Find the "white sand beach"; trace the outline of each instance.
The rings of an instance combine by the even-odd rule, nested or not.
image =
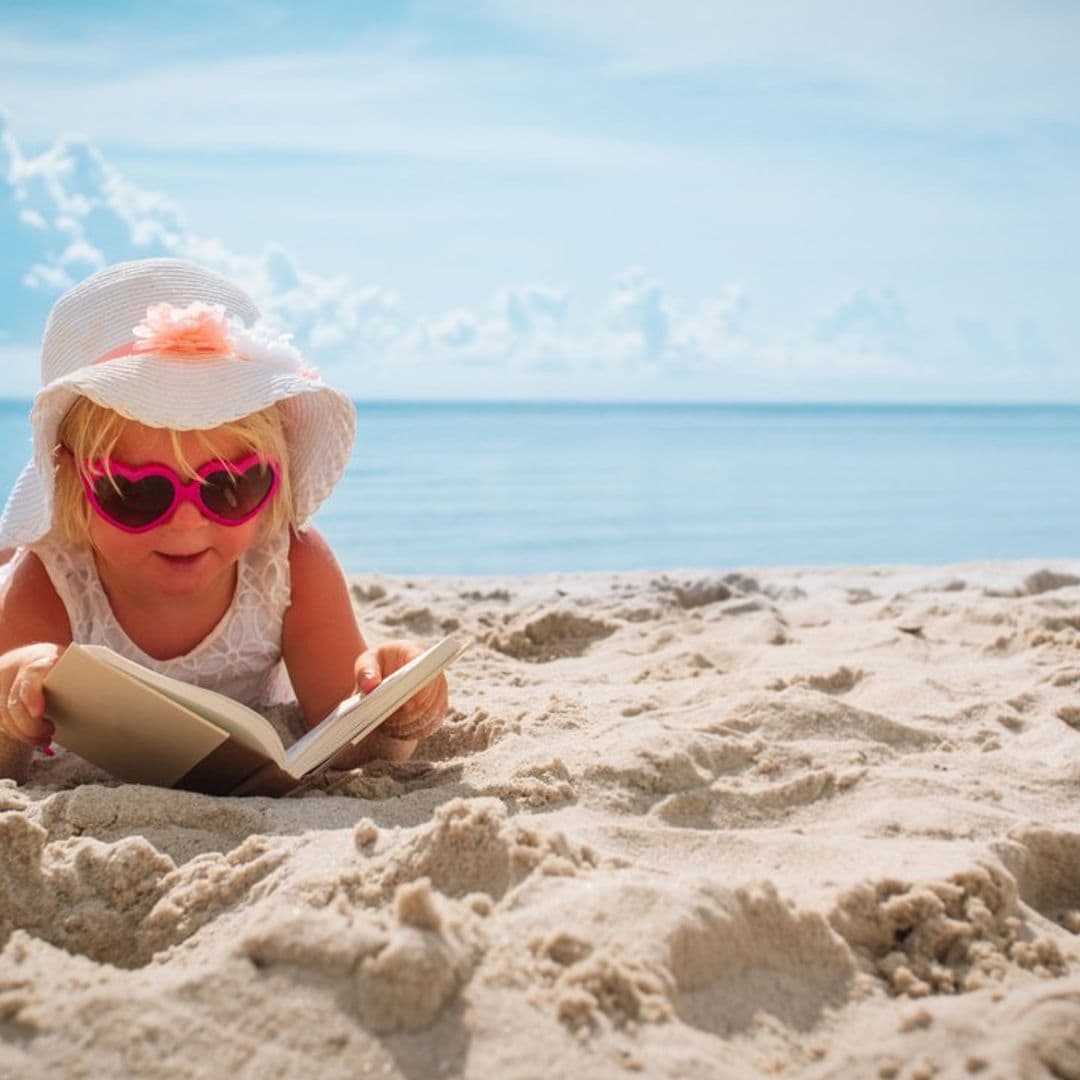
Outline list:
[[[0,1076],[519,1077],[1080,1077],[1080,560],[913,568],[573,574],[498,579],[355,577],[356,607],[369,640],[459,634],[475,644],[450,672],[452,715],[410,762],[324,776],[319,789],[286,799],[226,799],[120,784],[69,755],[38,763],[27,787],[0,786]]]

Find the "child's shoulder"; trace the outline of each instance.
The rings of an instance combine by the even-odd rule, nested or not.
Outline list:
[[[66,609],[41,559],[32,550],[22,549],[14,556],[0,590],[0,648],[7,649],[24,642],[41,640],[65,642],[70,640],[70,624]]]
[[[301,531],[291,531],[288,557],[293,585],[302,584],[310,578],[319,579],[328,574],[340,577],[342,572],[331,549],[325,540],[315,528],[310,526]]]
[[[43,562],[35,551],[23,547],[15,552],[6,571],[2,596],[5,601],[9,597],[22,598],[42,594],[47,597],[50,592],[59,601],[51,580]]]
[[[308,525],[303,530],[290,529],[290,540],[289,553],[290,559],[296,558],[333,556],[329,546],[318,530],[314,526]]]
[[[301,532],[292,534],[289,555],[291,601],[288,616],[290,624],[306,624],[309,620],[317,622],[325,611],[348,606],[348,586],[343,573],[330,547],[316,530],[310,527]]]

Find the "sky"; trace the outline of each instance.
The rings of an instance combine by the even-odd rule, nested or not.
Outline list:
[[[0,0],[0,397],[32,394],[38,385],[36,349],[50,305],[63,290],[107,263],[158,254],[192,258],[238,279],[329,380],[361,399],[424,399],[1080,402],[1080,331],[1074,318],[1080,278],[1080,9],[1072,1],[912,0],[908,4],[697,0],[460,0],[454,3],[187,3],[182,10],[136,3]]]

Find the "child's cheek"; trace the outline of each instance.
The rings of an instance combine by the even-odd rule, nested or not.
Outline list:
[[[137,534],[128,534],[95,517],[90,524],[90,540],[100,558],[112,566],[124,566],[139,562],[154,550],[153,531]]]
[[[258,537],[259,519],[258,518],[239,526],[232,527],[224,526],[215,526],[214,543],[221,555],[231,561],[241,556],[254,545]]]

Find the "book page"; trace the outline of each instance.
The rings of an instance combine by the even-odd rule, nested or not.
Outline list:
[[[102,646],[85,645],[79,647],[97,660],[125,673],[209,721],[236,738],[242,743],[260,752],[280,765],[284,762],[284,748],[279,736],[270,723],[255,711],[225,695],[180,681],[153,671]]]
[[[285,752],[285,769],[298,779],[325,762],[340,750],[364,737],[465,651],[468,645],[451,638],[444,639],[387,677],[369,694],[354,694],[341,703],[332,713]]]

